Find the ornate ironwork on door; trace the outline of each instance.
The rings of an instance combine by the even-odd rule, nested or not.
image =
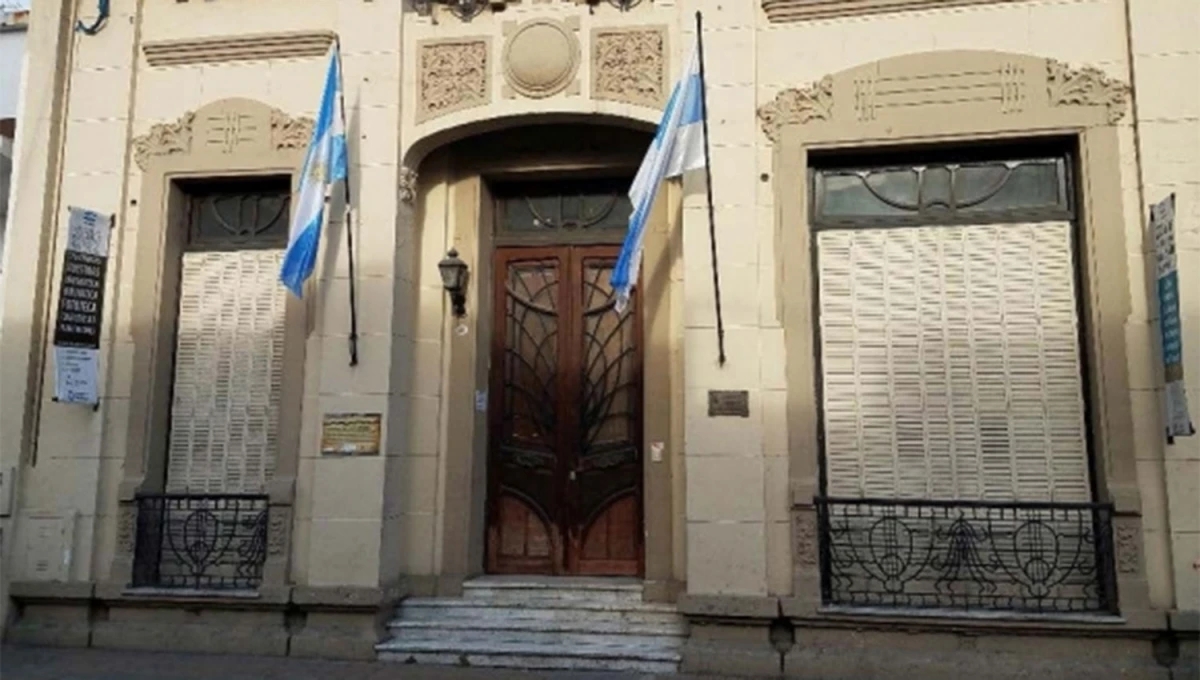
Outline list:
[[[826,604],[861,607],[1012,611],[1035,613],[1118,613],[1112,543],[1112,506],[1107,504],[851,499],[818,498],[822,595]]]
[[[493,347],[493,392],[489,534],[489,568],[496,572],[636,574],[640,568],[640,347],[636,306],[622,315],[615,312],[607,279],[616,260],[613,247],[563,247],[547,248],[513,248],[499,251],[496,262],[496,332]]]

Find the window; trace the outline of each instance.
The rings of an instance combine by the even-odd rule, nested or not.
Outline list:
[[[812,176],[823,438],[827,494],[836,497],[1083,501],[1091,500],[1072,206],[1066,156],[1012,160],[818,168]]]
[[[623,238],[632,212],[632,206],[627,196],[629,179],[588,179],[584,180],[565,180],[498,185],[493,189],[500,200],[497,223],[497,230],[500,235],[529,238],[552,236],[558,240],[601,234],[613,235],[618,239]]]
[[[180,264],[173,389],[168,440],[167,491],[194,493],[247,493],[263,491],[273,472],[279,441],[280,404],[282,395],[286,295],[277,278],[287,238],[290,188],[287,178],[225,181],[183,185],[187,199],[186,238]]]

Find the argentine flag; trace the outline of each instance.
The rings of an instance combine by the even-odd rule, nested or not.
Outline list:
[[[330,185],[347,178],[347,163],[345,129],[341,105],[342,90],[339,53],[336,43],[331,50],[324,88],[312,136],[303,167],[297,203],[294,207],[288,245],[284,255],[280,276],[281,281],[296,297],[302,297],[304,284],[313,272],[319,247],[327,193]]]
[[[679,176],[686,171],[705,167],[705,152],[703,130],[704,107],[699,48],[698,43],[694,48],[679,81],[675,85],[652,143],[630,187],[629,194],[633,209],[627,234],[616,265],[611,276],[611,284],[617,295],[615,307],[619,313],[626,308],[633,287],[638,277],[647,219],[663,179]]]

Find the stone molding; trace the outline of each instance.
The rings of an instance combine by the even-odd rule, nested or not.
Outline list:
[[[1115,553],[1117,573],[1125,575],[1135,575],[1139,573],[1141,568],[1141,528],[1137,522],[1129,522],[1121,518],[1115,518],[1113,530],[1115,535]]]
[[[135,161],[141,170],[146,171],[152,159],[157,157],[189,154],[193,152],[193,141],[198,138],[205,146],[218,149],[223,153],[232,153],[243,144],[258,145],[268,144],[276,150],[289,150],[304,149],[310,140],[314,121],[310,118],[292,116],[278,109],[270,109],[267,119],[239,104],[242,100],[227,100],[214,111],[198,119],[197,112],[187,112],[174,122],[154,124],[146,134],[134,138],[132,142]]]
[[[592,99],[609,100],[656,108],[664,106],[668,79],[667,50],[667,31],[665,26],[613,27],[593,29],[591,39],[592,44],[591,57]]]
[[[503,31],[506,38],[502,56],[503,71],[506,81],[505,98],[515,98],[517,94],[532,98],[545,98],[567,90],[569,94],[579,94],[579,83],[575,78],[580,64],[579,21],[577,17],[570,17],[562,21],[544,18],[538,18],[519,23],[514,21],[504,23]]]
[[[418,46],[418,101],[416,119],[417,124],[457,111],[489,104],[491,100],[491,85],[490,38],[482,36],[440,40],[422,41]]]
[[[255,34],[147,42],[142,49],[148,64],[153,67],[181,66],[251,60],[299,58],[323,56],[335,39],[335,34],[327,31]]]
[[[172,181],[176,177],[266,176],[288,176],[295,191],[298,173],[314,122],[249,98],[228,98],[212,101],[171,121],[154,124],[146,133],[131,140],[133,156],[143,174],[137,230],[147,238],[140,239],[131,258],[134,282],[126,330],[135,349],[126,373],[116,377],[140,388],[131,392],[125,441],[115,445],[124,451],[123,478],[118,487],[115,534],[110,579],[121,584],[130,583],[137,540],[137,495],[162,493],[166,462],[163,444],[167,435],[170,375],[161,358],[173,350],[175,317],[173,309],[162,300],[164,281],[177,274],[178,257],[183,247],[179,231],[166,228],[184,204]],[[303,353],[306,310],[302,301],[288,299],[285,316],[284,385],[280,407],[280,438],[273,480],[268,484],[270,531],[263,574],[263,587],[277,587],[289,581],[289,561],[293,536],[295,482],[303,391]]]
[[[764,135],[773,143],[778,143],[783,126],[834,123],[836,101],[840,123],[866,125],[895,119],[912,111],[947,113],[970,105],[978,114],[1010,117],[1040,115],[1055,108],[1079,106],[1105,110],[1106,124],[1117,124],[1126,113],[1130,86],[1109,77],[1095,67],[1074,68],[1051,59],[1005,57],[985,58],[973,51],[969,63],[937,62],[920,55],[864,65],[836,79],[831,75],[805,87],[785,89],[757,110]]]
[[[407,166],[401,166],[399,170],[398,187],[399,198],[403,203],[410,204],[415,200],[417,191],[418,175],[417,171]]]
[[[757,111],[764,135],[773,145],[774,238],[776,287],[790,292],[777,302],[787,356],[789,467],[794,523],[807,522],[812,512],[803,505],[821,483],[818,397],[813,391],[818,379],[813,337],[812,236],[804,187],[810,168],[809,151],[843,148],[1026,140],[1042,136],[1073,136],[1077,139],[1082,207],[1080,270],[1105,273],[1103,277],[1086,276],[1081,292],[1081,321],[1089,330],[1084,340],[1095,359],[1090,363],[1092,419],[1089,424],[1098,473],[1097,497],[1115,503],[1112,540],[1120,608],[1127,626],[1156,614],[1149,605],[1149,579],[1140,510],[1128,365],[1138,348],[1130,348],[1122,328],[1098,320],[1128,317],[1131,301],[1121,189],[1119,122],[1128,103],[1128,86],[1092,68],[1069,67],[1042,57],[988,50],[955,50],[914,53],[868,63],[828,75],[814,86],[782,92]],[[821,595],[817,569],[813,565],[809,527],[793,525],[791,537],[794,605],[819,611]]]
[[[784,23],[849,16],[856,16],[920,10],[943,9],[973,5],[996,4],[1007,4],[1024,0],[761,0],[761,6],[769,21],[773,23]]]
[[[1053,59],[1046,59],[1047,91],[1051,105],[1058,106],[1070,105],[1093,106],[1102,106],[1107,108],[1109,122],[1115,124],[1124,117],[1129,99],[1130,89],[1128,84],[1112,79],[1099,69],[1091,66],[1073,68],[1066,64]]]
[[[833,109],[833,80],[831,76],[827,76],[817,82],[802,88],[790,88],[782,91],[770,102],[760,107],[758,113],[765,134],[773,142],[778,142],[780,129],[785,125],[794,124],[804,124],[814,120],[827,120],[831,117]]]

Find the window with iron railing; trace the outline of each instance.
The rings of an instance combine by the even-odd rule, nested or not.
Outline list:
[[[1042,613],[1110,612],[1116,607],[1111,584],[1111,507],[1093,504],[1074,205],[1066,154],[974,159],[939,154],[925,162],[815,166],[810,180],[820,388],[823,496],[818,499],[824,598],[832,605],[1002,610]]]
[[[137,529],[133,585],[139,587],[207,589],[254,589],[260,584],[266,555],[269,504],[266,489],[273,475],[280,442],[280,412],[283,393],[286,293],[277,280],[288,230],[290,183],[286,177],[236,179],[181,183],[183,202],[182,219],[169,227],[181,230],[179,260],[166,270],[177,273],[177,295],[169,424],[165,445],[165,493],[143,495],[137,499]]]

